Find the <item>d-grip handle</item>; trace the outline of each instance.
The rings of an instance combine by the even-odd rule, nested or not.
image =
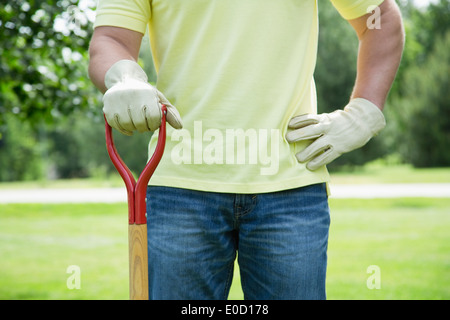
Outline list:
[[[152,156],[141,173],[137,181],[137,183],[133,175],[118,153],[114,143],[112,129],[107,122],[105,117],[105,133],[107,149],[109,155],[115,167],[121,176],[126,186],[128,200],[129,224],[146,224],[146,192],[148,183],[163,155],[166,138],[166,119],[167,109],[165,105],[162,105],[162,116],[157,145],[153,155]]]

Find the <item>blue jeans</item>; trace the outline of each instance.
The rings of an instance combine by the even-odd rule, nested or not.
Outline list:
[[[325,183],[278,192],[250,195],[206,192],[166,187],[149,187],[147,194],[147,213],[149,272],[149,299],[180,300],[227,299],[232,280],[234,264],[237,253],[244,299],[268,300],[273,299],[295,300],[302,299],[326,299],[325,284],[327,257],[327,249],[330,218]]]

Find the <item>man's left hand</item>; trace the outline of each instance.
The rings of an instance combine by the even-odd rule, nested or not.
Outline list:
[[[338,110],[331,113],[315,114],[309,114],[297,116],[291,119],[289,123],[289,129],[295,129],[287,133],[286,138],[289,143],[293,143],[305,140],[315,139],[311,144],[302,151],[296,154],[297,160],[301,163],[307,162],[306,167],[310,170],[315,170],[331,162],[337,158],[342,154],[361,147],[367,143],[372,137],[380,132],[386,125],[385,119],[381,110],[374,103],[362,98],[356,98],[351,100],[343,110]]]

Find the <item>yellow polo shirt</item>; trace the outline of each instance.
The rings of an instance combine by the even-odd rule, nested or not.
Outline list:
[[[285,138],[289,120],[296,115],[317,112],[316,97],[313,75],[316,59],[318,35],[318,11],[317,0],[99,0],[95,26],[117,26],[144,33],[148,27],[152,53],[157,74],[157,87],[179,111],[183,121],[184,128],[178,131],[168,127],[165,153],[161,162],[150,181],[150,185],[159,185],[217,192],[250,193],[273,192],[328,181],[329,175],[325,167],[312,172],[296,160],[295,155],[311,142],[288,143]],[[354,19],[367,13],[370,5],[378,5],[384,0],[331,0],[344,19]],[[149,145],[149,155],[155,149],[157,137],[154,133]]]

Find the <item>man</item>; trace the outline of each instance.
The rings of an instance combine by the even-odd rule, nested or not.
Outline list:
[[[353,26],[360,40],[355,86],[347,106],[330,114],[317,114],[313,75],[317,48],[318,25],[316,0],[100,0],[90,51],[89,73],[93,82],[104,94],[104,112],[110,125],[125,134],[156,130],[160,125],[162,103],[167,106],[169,127],[165,155],[150,182],[147,195],[148,215],[149,292],[150,299],[227,299],[237,251],[245,299],[326,299],[325,284],[329,219],[326,184],[329,178],[325,165],[344,153],[362,146],[385,126],[382,110],[401,58],[404,37],[400,13],[394,0],[331,0],[339,13]],[[156,87],[148,84],[147,76],[136,62],[142,38],[147,26],[157,75]],[[382,28],[373,30],[367,22],[375,7]],[[150,153],[155,148],[157,133],[150,141]]]

